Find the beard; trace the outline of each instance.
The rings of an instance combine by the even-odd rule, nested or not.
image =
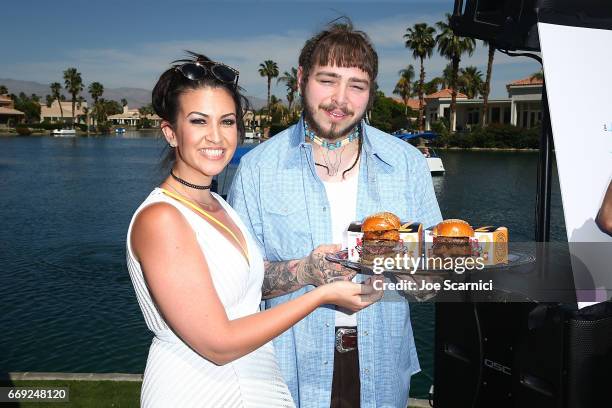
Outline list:
[[[320,138],[333,141],[346,135],[362,120],[365,115],[365,110],[361,117],[356,118],[351,122],[345,126],[339,127],[337,123],[332,123],[328,130],[323,129],[322,124],[318,123],[314,117],[316,108],[311,106],[306,96],[302,94],[302,104],[304,112],[304,118],[312,131]],[[354,115],[354,111],[349,110],[345,107],[342,107],[336,104],[329,104],[323,105],[322,103],[318,108],[325,111],[330,111],[336,109],[341,110],[346,116]]]

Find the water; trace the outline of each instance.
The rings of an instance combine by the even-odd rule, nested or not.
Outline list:
[[[61,138],[43,137],[0,137],[0,306],[0,372],[25,371],[108,372],[143,373],[151,337],[142,318],[125,265],[125,236],[132,212],[164,176],[157,167],[165,143],[151,134],[132,132],[120,137]],[[537,153],[441,151],[447,173],[444,177],[434,177],[434,185],[445,218],[463,218],[474,224],[502,223],[509,227],[512,241],[527,240],[533,238]],[[413,304],[412,317],[423,372],[413,379],[412,396],[425,396],[432,381],[433,307],[428,304]],[[555,178],[553,185],[553,198],[551,236],[557,240],[565,240],[565,235],[558,183]],[[219,178],[220,188],[227,188],[234,169]]]

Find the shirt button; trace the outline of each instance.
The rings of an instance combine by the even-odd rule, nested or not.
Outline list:
[[[325,323],[325,326],[328,327],[330,326],[329,323]]]
[[[370,369],[366,368],[365,367],[364,372],[367,376],[369,374],[369,370]]]
[[[324,211],[326,211],[326,207],[325,206],[321,209]]]
[[[328,361],[324,361],[324,365],[327,365],[328,363]]]
[[[364,333],[364,336],[368,336],[368,331],[364,331],[363,335]]]

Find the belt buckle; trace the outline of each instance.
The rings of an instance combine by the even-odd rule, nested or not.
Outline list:
[[[356,335],[357,331],[356,329],[350,328],[340,328],[336,330],[335,341],[335,345],[336,349],[339,353],[343,353],[351,351],[356,349],[356,347],[349,347],[347,348],[343,346],[343,344],[342,339],[345,334],[351,334]]]

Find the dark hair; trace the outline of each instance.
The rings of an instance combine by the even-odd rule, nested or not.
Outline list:
[[[356,67],[366,72],[370,78],[370,105],[373,101],[373,97],[376,87],[375,83],[378,72],[378,56],[367,34],[362,31],[354,29],[351,21],[348,17],[344,16],[331,21],[324,30],[307,40],[300,53],[299,64],[302,68],[302,81],[300,85],[303,88],[307,81],[311,70],[315,65],[325,66],[330,65],[339,67],[350,68]]]
[[[354,29],[350,18],[343,16],[329,22],[326,28],[305,42],[299,56],[299,64],[302,69],[302,80],[299,87],[304,88],[310,74],[311,69],[316,65],[323,66],[329,65],[347,68],[359,68],[368,74],[370,78],[370,94],[368,108],[372,107],[376,85],[376,80],[378,72],[378,56],[369,38],[365,32]],[[363,144],[363,128],[358,143],[358,153],[352,165],[342,173],[343,180],[346,173],[353,169],[359,160]],[[304,107],[304,92],[302,92],[302,99]]]
[[[220,81],[212,75],[206,75],[202,80],[192,80],[184,76],[180,71],[176,69],[180,65],[191,62],[208,62],[212,60],[202,54],[186,51],[191,58],[175,60],[171,68],[162,73],[152,92],[152,105],[155,112],[159,117],[168,122],[173,126],[175,125],[179,107],[179,96],[187,91],[208,87],[225,89],[231,96],[235,104],[237,120],[238,135],[239,141],[243,140],[245,132],[243,117],[244,114],[249,107],[248,101],[242,93],[244,90],[237,85]],[[165,147],[169,149],[162,161],[162,169],[166,169],[172,167],[176,159],[174,148]]]

